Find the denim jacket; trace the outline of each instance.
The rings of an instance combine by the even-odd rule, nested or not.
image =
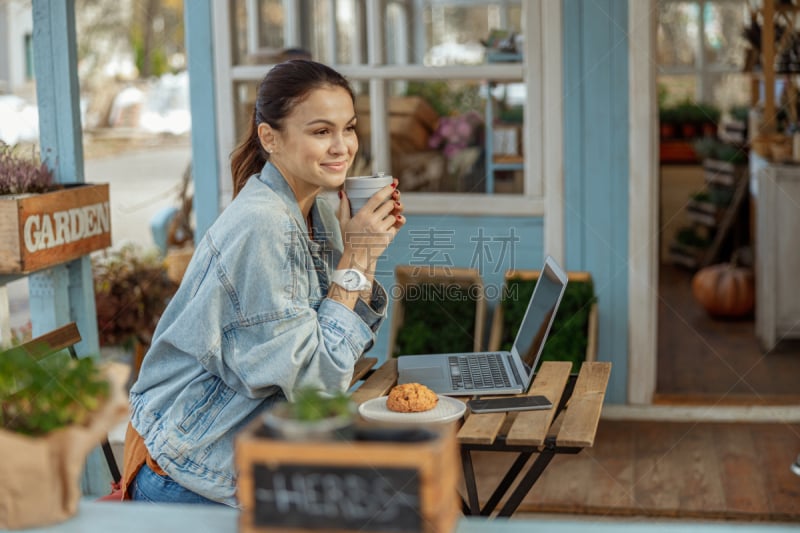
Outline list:
[[[298,388],[313,387],[331,391],[347,390],[356,360],[372,345],[386,309],[386,292],[376,281],[369,304],[359,300],[354,311],[327,297],[330,273],[340,260],[342,245],[338,222],[329,204],[319,196],[312,208],[314,240],[309,239],[305,219],[287,182],[273,165],[267,163],[260,174],[251,178],[199,242],[179,288],[160,319],[137,381],[130,391],[132,425],[142,436],[150,455],[168,475],[183,486],[208,498],[235,506],[236,476],[234,464],[234,440],[237,432],[276,401],[291,397]]]

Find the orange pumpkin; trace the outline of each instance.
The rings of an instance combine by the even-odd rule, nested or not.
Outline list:
[[[694,296],[710,315],[715,317],[734,318],[747,316],[753,311],[755,300],[754,276],[750,269],[737,266],[730,263],[722,263],[703,268],[696,273],[692,280],[692,291]]]

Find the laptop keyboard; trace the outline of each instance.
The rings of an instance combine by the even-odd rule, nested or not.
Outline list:
[[[449,362],[452,385],[454,389],[465,389],[469,390],[493,388],[510,387],[511,383],[501,360],[502,354],[495,353],[479,354],[461,356],[452,356],[448,358]]]

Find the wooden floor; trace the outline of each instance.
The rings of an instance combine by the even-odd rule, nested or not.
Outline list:
[[[521,512],[588,514],[608,516],[640,516],[761,521],[800,522],[800,478],[792,473],[789,467],[800,451],[800,425],[741,423],[686,423],[614,421],[601,420],[594,448],[587,449],[577,455],[562,455],[555,458],[519,508]],[[512,461],[512,456],[481,452],[474,461],[481,500],[485,501],[505,470],[501,463]]]
[[[691,295],[691,273],[678,267],[662,266],[660,270],[659,291],[657,393],[657,403],[795,404],[800,404],[800,342],[784,340],[770,353],[763,352],[756,338],[753,320],[727,321],[711,319]]]
[[[589,514],[597,516],[632,516],[760,521],[800,522],[800,479],[789,468],[800,452],[800,424],[762,423],[691,423],[601,420],[594,446],[577,455],[556,457],[520,507],[519,512]],[[800,342],[783,342],[771,353],[763,353],[755,337],[753,320],[725,321],[711,320],[691,296],[691,272],[667,265],[661,269],[660,280],[657,402],[665,403],[716,404],[800,404]],[[486,500],[513,457],[484,453],[477,454],[474,462],[482,502]]]

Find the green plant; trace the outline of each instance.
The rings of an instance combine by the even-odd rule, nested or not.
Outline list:
[[[659,109],[659,119],[660,123],[665,124],[674,124],[678,123],[678,114],[675,108],[669,107],[666,107]]]
[[[749,112],[749,106],[734,106],[730,108],[729,113],[732,119],[736,120],[744,124],[747,124]]]
[[[695,152],[700,159],[711,159],[729,162],[735,164],[744,164],[747,160],[747,155],[745,151],[737,146],[726,143],[714,137],[707,136],[698,139],[691,144]]]
[[[716,154],[717,159],[739,165],[747,163],[747,154],[745,150],[739,147],[730,144],[722,143],[722,145],[718,147]]]
[[[703,104],[696,103],[688,99],[684,99],[677,104],[674,108],[677,121],[681,123],[692,123],[696,124],[704,122],[708,120],[708,110],[702,107]]]
[[[472,351],[474,346],[474,332],[476,312],[475,300],[468,289],[449,286],[445,295],[431,284],[426,287],[422,286],[419,292],[431,296],[425,299],[407,300],[404,304],[405,312],[402,326],[398,331],[393,354],[416,354]]]
[[[657,102],[659,110],[660,111],[667,108],[667,104],[669,97],[669,91],[667,86],[663,83],[659,82],[657,85]]]
[[[44,357],[50,351],[46,345],[25,349],[17,347],[4,351],[0,356],[0,428],[33,436],[44,435],[58,428],[85,423],[92,412],[97,410],[110,393],[110,385],[91,358],[73,359],[63,353]]]
[[[92,261],[98,329],[101,345],[124,345],[136,340],[145,345],[149,344],[158,321],[166,306],[177,289],[177,285],[169,279],[164,263],[156,250],[144,251],[134,245],[127,245],[104,255],[93,256]]]
[[[30,155],[23,154],[22,149],[17,146],[12,146],[0,141],[0,195],[31,193],[41,193],[51,188],[53,184],[53,173],[44,163],[40,162],[33,148]]]
[[[705,136],[700,138],[699,138],[692,143],[692,146],[698,158],[702,160],[707,159],[717,159],[716,155],[718,148],[719,141],[718,141],[713,137]]]
[[[287,413],[292,419],[307,422],[311,422],[333,417],[348,416],[352,414],[352,404],[349,396],[343,393],[327,394],[319,390],[311,388],[306,388],[297,391],[295,399],[288,404],[289,408]]]
[[[688,247],[705,248],[710,244],[710,240],[701,237],[693,227],[684,227],[677,231],[675,239],[680,244]]]
[[[721,110],[715,105],[703,102],[701,102],[696,104],[697,121],[718,123],[721,115]]]
[[[581,362],[585,360],[588,341],[589,314],[596,298],[592,279],[584,281],[569,281],[546,342],[540,361],[572,361],[572,372],[578,372]],[[531,296],[538,280],[512,278],[507,281],[506,295],[513,295],[513,297],[504,297],[499,304],[503,309],[503,319],[501,345],[501,350],[509,350],[517,333]]]

